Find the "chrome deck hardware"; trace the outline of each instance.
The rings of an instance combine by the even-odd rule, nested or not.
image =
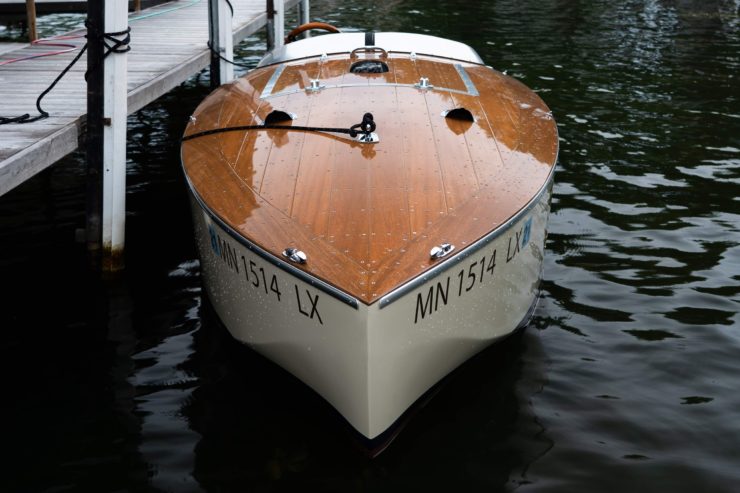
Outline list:
[[[454,245],[447,243],[443,243],[436,246],[431,249],[430,253],[430,257],[433,259],[441,258],[446,256],[453,251],[454,251],[455,247]]]
[[[290,247],[285,249],[282,253],[285,257],[289,260],[294,263],[302,264],[306,263],[307,257],[305,253],[295,248]]]
[[[318,79],[312,79],[310,80],[310,84],[306,89],[306,91],[311,92],[317,92],[325,88],[325,85],[321,84],[321,81]]]
[[[377,133],[372,132],[372,133],[367,134],[363,133],[361,133],[356,136],[356,140],[359,142],[364,143],[377,143],[380,141],[379,137]]]
[[[434,86],[429,83],[429,78],[427,77],[421,77],[418,83],[415,84],[415,87],[419,89],[425,90],[434,88]]]

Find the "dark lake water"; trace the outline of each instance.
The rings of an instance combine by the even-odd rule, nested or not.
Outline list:
[[[84,225],[84,156],[75,154],[0,199],[0,313],[4,430],[0,491],[19,492],[445,491],[620,492],[735,492],[740,488],[740,98],[740,3],[736,1],[644,0],[640,1],[520,0],[477,2],[475,1],[312,2],[313,17],[347,28],[424,32],[472,44],[486,62],[535,88],[552,109],[562,137],[541,300],[529,327],[466,364],[410,422],[387,451],[373,461],[365,457],[325,402],[285,373],[231,340],[204,302],[183,179],[178,160],[179,137],[189,114],[209,91],[206,72],[129,118],[126,273],[119,281],[103,283],[88,273],[82,247],[75,242],[75,230]],[[240,61],[255,62],[264,50],[264,38],[254,37],[240,47]],[[79,17],[41,18],[44,34],[79,24]],[[0,27],[5,39],[21,36],[16,27]]]

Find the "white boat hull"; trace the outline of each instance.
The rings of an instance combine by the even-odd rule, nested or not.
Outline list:
[[[511,333],[524,322],[537,298],[542,269],[552,177],[528,206],[484,238],[466,248],[459,244],[456,253],[420,278],[368,305],[298,271],[286,262],[262,251],[216,218],[196,196],[192,194],[192,205],[203,280],[207,294],[217,314],[233,336],[289,371],[315,390],[340,412],[353,427],[370,440],[384,432],[422,395],[455,368],[496,340]]]

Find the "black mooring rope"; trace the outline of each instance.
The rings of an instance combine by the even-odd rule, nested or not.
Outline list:
[[[109,56],[112,53],[120,54],[125,53],[131,50],[130,42],[131,38],[130,34],[131,30],[130,26],[126,29],[127,30],[109,33],[103,33],[103,44],[106,49],[103,55],[103,60]],[[84,77],[87,81],[89,73],[99,68],[99,65],[88,67]],[[116,38],[119,36],[125,36],[121,39]],[[87,42],[83,49],[84,50],[87,46]],[[111,41],[110,45],[107,41]]]
[[[297,126],[277,125],[268,124],[258,125],[249,125],[218,128],[202,131],[182,137],[183,142],[189,140],[205,136],[234,131],[269,130],[287,130],[311,132],[323,132],[347,134],[351,137],[355,137],[360,133],[368,135],[376,129],[376,125],[374,121],[372,113],[365,113],[363,117],[363,121],[348,128],[320,127]]]
[[[234,8],[230,0],[225,0],[230,10],[231,16],[233,19],[234,15]]]
[[[87,50],[88,44],[87,41],[82,47],[80,51],[55,79],[38,97],[36,101],[36,107],[39,114],[33,118],[28,113],[14,117],[4,117],[0,116],[0,125],[14,123],[22,124],[34,122],[49,117],[49,113],[41,107],[41,101],[57,84],[78,61]],[[126,30],[117,32],[103,33],[104,43],[107,50],[102,57],[105,58],[112,53],[124,53],[130,51],[130,33],[131,29],[130,25]],[[89,66],[84,76],[86,81],[91,68]],[[117,37],[125,35],[122,40]],[[85,38],[89,37],[85,34]],[[111,41],[110,45],[107,41]]]
[[[209,39],[207,42],[208,49],[221,60],[238,67],[245,68],[249,69],[254,68],[254,64],[246,64],[233,61],[226,58],[215,49],[214,49]],[[225,0],[228,7],[229,7],[232,19],[234,16],[234,8],[230,0]]]
[[[238,67],[245,68],[249,69],[254,68],[254,64],[246,64],[233,61],[226,58],[222,55],[215,49],[213,47],[210,41],[207,41],[207,45],[211,52],[215,55],[220,59],[230,64]]]
[[[117,32],[107,33],[103,33],[104,44],[107,49],[103,56],[104,60],[110,53],[125,53],[131,50],[130,42],[131,38],[131,28],[129,25],[126,30]],[[113,45],[109,45],[105,40],[111,41]],[[117,36],[125,36],[123,39],[118,39]]]

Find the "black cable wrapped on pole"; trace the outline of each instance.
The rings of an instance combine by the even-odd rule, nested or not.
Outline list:
[[[94,267],[99,268],[102,248],[102,216],[104,152],[103,137],[104,115],[104,67],[103,60],[105,51],[104,38],[105,2],[101,1],[89,1],[87,5],[87,64],[88,68],[87,77],[86,155],[87,161],[86,242],[91,261]]]

